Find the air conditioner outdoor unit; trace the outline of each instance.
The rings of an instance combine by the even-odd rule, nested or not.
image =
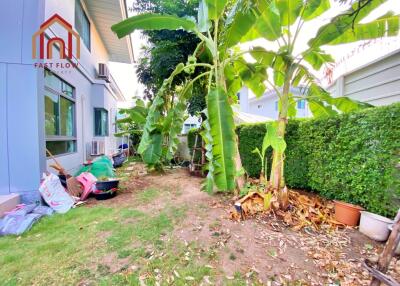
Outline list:
[[[106,82],[110,82],[110,76],[109,71],[107,65],[103,63],[99,63],[98,76],[98,78],[104,79]]]
[[[104,155],[105,153],[105,142],[103,141],[92,141],[91,156],[97,156]]]

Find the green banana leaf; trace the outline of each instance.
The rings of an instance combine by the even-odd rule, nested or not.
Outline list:
[[[301,14],[301,18],[306,21],[312,20],[313,19],[319,16],[325,12],[329,9],[330,9],[330,4],[329,0],[307,0],[304,5],[304,9]]]
[[[213,179],[217,187],[221,190],[225,190],[232,191],[235,187],[235,176],[236,172],[235,168],[236,142],[236,137],[232,109],[228,101],[228,97],[225,91],[220,87],[219,87],[210,91],[207,98],[207,105],[211,135],[213,143],[212,154],[213,152],[214,166],[214,170]]]
[[[347,10],[333,18],[329,23],[320,27],[315,37],[308,42],[309,47],[312,49],[328,44],[334,41],[348,31],[352,29],[354,18],[349,16],[355,14],[358,7],[358,2],[356,2]],[[359,12],[355,20],[355,24],[359,23],[363,19],[372,11],[376,8],[388,0],[373,0],[375,1],[368,2]]]
[[[209,19],[213,20],[217,20],[221,15],[224,10],[225,6],[228,1],[226,0],[205,0],[208,7],[208,13]]]
[[[111,28],[117,35],[119,39],[125,36],[130,34],[136,30],[164,30],[162,29],[173,30],[182,29],[188,31],[196,31],[196,23],[195,23],[189,19],[181,18],[176,16],[170,15],[164,15],[158,14],[147,13],[133,16],[112,26]]]

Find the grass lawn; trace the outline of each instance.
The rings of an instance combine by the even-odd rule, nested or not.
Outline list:
[[[344,230],[337,233],[311,234],[289,230],[279,219],[270,217],[265,220],[251,219],[239,223],[229,219],[229,211],[232,207],[229,197],[209,195],[200,191],[201,179],[189,176],[185,170],[171,170],[163,174],[138,175],[143,173],[143,164],[130,162],[119,171],[119,177],[123,177],[120,195],[110,200],[99,202],[92,199],[87,204],[62,215],[58,214],[41,220],[28,232],[21,236],[0,237],[0,285],[195,285],[326,285],[330,284],[351,285],[369,285],[370,277],[362,268],[360,261],[366,257],[378,253],[383,246],[364,237],[355,230]],[[393,277],[399,277],[392,265],[390,272]]]
[[[156,281],[162,281],[179,285],[196,285],[206,276],[212,275],[213,270],[198,263],[208,260],[207,253],[201,253],[194,243],[188,244],[174,239],[172,233],[176,225],[180,223],[187,213],[187,205],[173,206],[165,195],[170,195],[170,190],[166,187],[158,188],[150,187],[133,194],[123,194],[129,204],[114,204],[110,205],[106,202],[72,209],[65,215],[58,214],[43,219],[32,228],[32,230],[19,237],[11,236],[0,238],[0,285],[140,285],[140,279],[148,285],[156,285]],[[156,211],[147,211],[146,206],[155,200],[162,200],[162,206]],[[131,179],[127,173],[126,166],[118,172],[123,181],[130,183]],[[129,188],[124,183],[121,188],[125,190]],[[179,190],[175,190],[174,195],[179,194]],[[192,259],[196,255],[200,259]]]
[[[135,208],[94,206],[74,209],[64,215],[56,215],[44,219],[29,232],[19,237],[5,237],[0,239],[0,280],[3,285],[70,285],[82,282],[86,284],[115,285],[139,285],[139,276],[149,284],[155,284],[158,275],[170,276],[177,285],[195,284],[205,276],[212,274],[211,269],[197,264],[190,258],[196,251],[195,245],[186,245],[171,239],[171,232],[187,211],[185,207],[175,208],[168,205],[158,213],[148,214]],[[155,189],[149,189],[140,193],[138,197],[138,202],[148,202],[160,195],[160,191]]]

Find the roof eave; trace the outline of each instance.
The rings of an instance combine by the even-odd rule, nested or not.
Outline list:
[[[125,63],[129,64],[134,62],[134,55],[133,48],[130,36],[120,39],[111,31],[111,25],[127,19],[127,8],[125,0],[112,1],[100,0],[86,0],[86,6],[89,12],[92,21],[96,27],[96,29],[109,55],[109,61]]]

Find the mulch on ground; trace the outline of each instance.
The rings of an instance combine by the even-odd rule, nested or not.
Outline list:
[[[371,277],[361,266],[363,259],[376,257],[384,245],[367,238],[354,228],[319,229],[305,227],[296,228],[274,213],[262,214],[243,221],[233,221],[230,215],[234,201],[227,195],[209,195],[201,191],[201,178],[190,176],[186,169],[167,170],[164,174],[138,174],[138,170],[143,170],[143,164],[135,163],[129,167],[130,176],[121,183],[124,191],[112,200],[104,202],[90,201],[89,205],[102,204],[106,205],[121,204],[134,204],[136,195],[147,188],[156,188],[166,191],[166,196],[155,199],[141,208],[148,212],[157,212],[167,203],[177,207],[186,206],[188,211],[184,220],[175,229],[173,234],[179,241],[183,241],[187,244],[196,243],[200,252],[214,253],[209,265],[219,273],[217,285],[225,284],[230,281],[236,281],[237,274],[250,283],[256,282],[261,284],[284,285],[288,282],[297,282],[303,285],[323,285],[327,284],[354,285],[369,285]],[[389,272],[392,277],[400,281],[400,260],[393,259]],[[307,194],[302,192],[302,196]]]

